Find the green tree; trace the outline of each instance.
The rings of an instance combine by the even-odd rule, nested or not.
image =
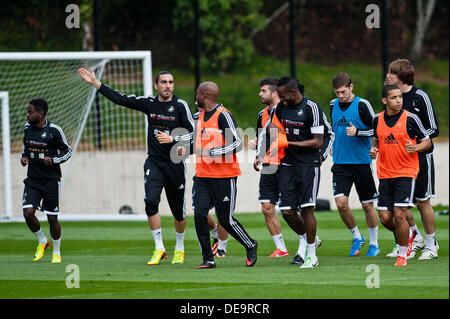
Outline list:
[[[199,24],[201,31],[201,48],[202,52],[201,67],[204,70],[215,71],[226,71],[231,69],[235,66],[237,62],[248,62],[253,54],[254,50],[252,42],[250,38],[252,31],[262,29],[264,26],[265,17],[259,11],[262,5],[262,0],[199,0],[199,5],[200,17]],[[176,2],[173,22],[174,26],[178,31],[183,30],[188,30],[187,36],[193,40],[195,35],[194,28],[194,0],[181,0]]]

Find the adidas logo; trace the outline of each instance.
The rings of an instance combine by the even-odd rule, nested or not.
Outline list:
[[[344,127],[348,126],[348,123],[344,115],[336,124],[338,126],[346,126]]]
[[[225,201],[229,201],[229,200],[228,196],[224,196],[226,197],[222,200],[225,202]]]
[[[385,138],[384,143],[385,144],[398,144],[398,141],[397,141],[392,133],[390,133],[390,135]]]

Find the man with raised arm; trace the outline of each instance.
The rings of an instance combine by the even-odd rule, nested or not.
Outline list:
[[[176,234],[176,243],[172,263],[184,263],[184,236],[186,221],[185,196],[186,184],[184,162],[176,162],[171,159],[171,149],[175,142],[185,141],[189,143],[192,138],[193,122],[191,111],[187,103],[174,95],[174,82],[173,75],[167,71],[160,71],[155,78],[154,86],[158,93],[156,96],[142,97],[122,94],[99,81],[92,69],[89,71],[81,67],[78,72],[83,79],[97,88],[100,93],[116,104],[145,113],[148,122],[147,143],[148,156],[144,165],[145,209],[155,244],[155,249],[147,265],[158,265],[160,261],[167,258],[167,253],[162,239],[161,218],[159,212],[159,205],[161,193],[164,187],[171,212],[175,219],[174,223]],[[175,130],[179,132],[181,128],[183,134],[176,134]]]

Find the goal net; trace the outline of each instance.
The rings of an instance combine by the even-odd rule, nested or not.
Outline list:
[[[11,220],[22,218],[22,197],[27,168],[23,168],[20,163],[20,155],[23,149],[23,129],[26,122],[26,109],[30,100],[40,97],[46,99],[50,107],[46,118],[62,128],[73,151],[72,158],[61,166],[63,176],[60,203],[61,215],[85,216],[118,214],[119,208],[124,205],[132,207],[134,211],[143,212],[143,186],[142,167],[145,158],[146,144],[146,122],[144,114],[115,105],[98,93],[95,88],[81,79],[77,73],[78,67],[93,68],[98,79],[123,93],[139,96],[147,96],[152,94],[151,57],[150,51],[127,51],[122,52],[55,52],[25,53],[0,53],[0,93],[0,102],[3,106],[0,147],[0,181],[0,218]]]

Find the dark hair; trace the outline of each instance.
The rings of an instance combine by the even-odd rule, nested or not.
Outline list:
[[[284,76],[278,80],[277,85],[279,87],[286,87],[286,89],[290,90],[295,89],[299,90],[299,85],[297,80],[294,78],[288,76]]]
[[[168,74],[174,76],[168,71],[161,71],[156,75],[155,79],[155,83],[158,84],[160,76],[166,74]]]
[[[260,87],[264,86],[265,85],[269,86],[270,91],[272,92],[276,90],[277,86],[278,79],[277,79],[270,77],[266,77],[260,81]]]
[[[400,90],[400,88],[398,86],[389,84],[388,85],[384,85],[382,89],[382,97],[385,98],[387,97],[387,93],[393,90],[398,90],[396,89]]]
[[[35,110],[39,112],[42,111],[44,115],[46,115],[48,110],[48,104],[45,99],[39,98],[37,98],[30,101],[29,104],[34,106]]]
[[[389,72],[398,76],[399,80],[406,84],[411,85],[415,84],[414,83],[414,68],[412,64],[409,60],[405,59],[398,59],[394,61],[389,65]]]
[[[303,95],[305,90],[304,86],[301,84],[294,78],[286,76],[285,76],[279,79],[276,86],[280,87],[284,86],[289,90],[296,89]]]
[[[341,72],[337,74],[336,74],[332,82],[334,90],[335,89],[337,89],[343,86],[348,87],[352,84],[352,81],[350,77],[347,73]]]

